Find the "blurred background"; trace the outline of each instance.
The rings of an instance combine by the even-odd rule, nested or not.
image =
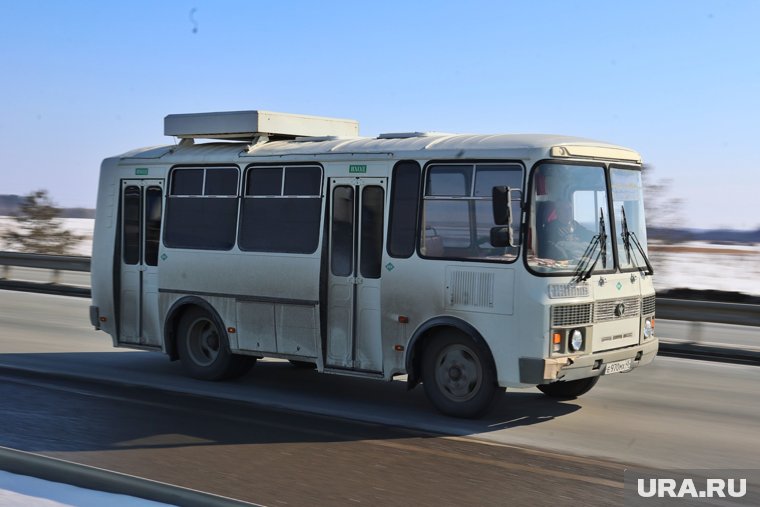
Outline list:
[[[434,131],[484,133],[555,133],[591,138],[635,148],[644,156],[650,245],[659,291],[683,287],[760,295],[760,207],[755,196],[760,180],[752,152],[758,136],[760,61],[756,56],[760,35],[753,24],[760,14],[758,2],[680,1],[612,5],[604,1],[530,2],[270,2],[228,0],[107,3],[34,1],[4,4],[0,25],[0,149],[6,162],[0,189],[0,251],[30,250],[11,236],[21,225],[14,218],[29,197],[61,211],[56,233],[70,232],[61,253],[89,255],[100,160],[137,147],[175,143],[163,135],[163,116],[173,113],[258,109],[359,119],[361,136],[397,131]]]

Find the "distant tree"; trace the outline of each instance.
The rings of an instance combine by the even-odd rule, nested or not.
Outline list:
[[[3,235],[7,248],[23,252],[32,253],[65,255],[84,238],[64,229],[63,223],[60,217],[61,210],[55,205],[48,195],[47,190],[38,190],[24,197],[18,212],[14,215],[15,227],[11,226]]]
[[[649,256],[656,273],[665,273],[669,271],[668,252],[664,249],[658,248],[652,244],[652,239],[657,239],[663,245],[680,243],[688,239],[688,234],[681,227],[682,222],[680,214],[683,203],[682,199],[673,197],[670,193],[673,184],[671,179],[659,180],[655,181],[652,174],[653,168],[649,165],[644,165],[642,173],[645,212],[646,216],[649,242]]]
[[[658,229],[657,237],[667,243],[677,243],[686,239],[682,227],[681,211],[683,204],[683,199],[674,197],[669,193],[673,185],[672,179],[654,180],[653,174],[654,168],[648,164],[643,166],[642,177],[644,188],[644,205],[648,229]]]

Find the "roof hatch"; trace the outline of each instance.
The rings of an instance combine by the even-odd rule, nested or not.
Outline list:
[[[292,139],[299,137],[358,137],[358,122],[353,120],[253,110],[249,111],[218,112],[185,114],[171,114],[164,118],[164,135],[193,139],[199,138],[214,139],[249,140],[259,136],[268,136]]]

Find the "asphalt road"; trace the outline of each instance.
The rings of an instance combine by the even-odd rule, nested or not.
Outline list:
[[[262,361],[245,377],[235,382],[207,383],[182,377],[179,366],[160,354],[112,348],[109,335],[90,329],[87,299],[0,291],[0,395],[3,399],[0,444],[268,505],[317,503],[323,505],[415,503],[420,505],[505,504],[555,505],[570,499],[584,499],[591,505],[609,505],[622,501],[622,472],[625,467],[760,469],[760,439],[756,438],[760,413],[760,367],[659,358],[649,367],[603,378],[594,390],[579,400],[556,403],[533,389],[508,391],[484,420],[466,421],[441,416],[432,409],[420,388],[407,392],[404,382],[383,382],[333,376],[293,368],[284,361]]]
[[[421,432],[232,402],[177,395],[169,392],[67,380],[45,376],[0,372],[0,395],[3,400],[3,428],[0,445],[60,458],[265,505],[543,505],[556,505],[572,498],[595,499],[592,505],[617,505],[623,500],[622,483],[624,464],[447,438]]]

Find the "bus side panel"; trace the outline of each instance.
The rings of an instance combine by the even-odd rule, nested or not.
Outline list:
[[[220,315],[226,327],[237,328],[236,334],[229,334],[232,351],[263,352],[296,355],[312,358],[317,357],[319,330],[318,300],[319,296],[319,253],[307,255],[293,254],[270,254],[253,252],[227,251],[207,251],[163,248],[166,258],[160,262],[159,283],[161,294],[161,315],[164,320],[173,303],[183,295],[196,295],[208,301]]]
[[[405,372],[405,351],[390,353],[400,344],[406,349],[412,336],[418,328],[433,318],[447,316],[452,317],[470,324],[483,337],[490,349],[496,366],[498,383],[503,386],[514,386],[519,384],[519,374],[518,361],[522,348],[516,313],[518,305],[515,297],[516,275],[514,267],[450,261],[420,259],[415,255],[408,259],[388,259],[393,265],[393,271],[384,273],[383,316],[383,347],[386,352],[386,371],[390,375]],[[408,323],[399,323],[399,316],[408,317]]]

